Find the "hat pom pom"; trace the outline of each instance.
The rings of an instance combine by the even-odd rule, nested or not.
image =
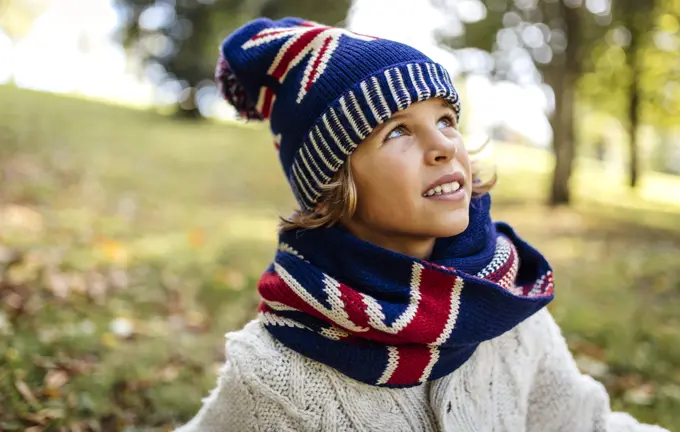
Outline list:
[[[247,96],[246,89],[238,79],[235,73],[223,55],[220,55],[216,70],[216,80],[221,94],[237,111],[240,117],[252,120],[264,120],[263,116],[258,112],[254,105]]]

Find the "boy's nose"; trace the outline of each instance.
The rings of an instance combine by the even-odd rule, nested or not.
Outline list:
[[[426,151],[426,163],[431,164],[439,164],[449,162],[455,158],[458,150],[458,144],[459,138],[451,138],[444,135],[438,129],[435,134],[431,134],[428,138],[428,147]]]

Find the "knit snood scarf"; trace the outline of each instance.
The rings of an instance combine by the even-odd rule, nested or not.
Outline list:
[[[491,222],[489,194],[471,201],[469,227],[457,236],[437,239],[430,261],[426,261],[393,252],[360,240],[341,227],[281,232],[275,260],[259,280],[258,289],[262,299],[259,309],[259,321],[282,344],[303,355],[334,368],[349,377],[371,385],[389,387],[409,387],[450,374],[466,362],[480,343],[502,335],[541,309],[553,299],[554,284],[550,266],[541,254],[517,236],[508,224]]]

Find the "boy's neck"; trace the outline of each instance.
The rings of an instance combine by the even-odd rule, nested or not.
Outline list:
[[[422,260],[428,260],[432,253],[436,239],[431,237],[423,237],[409,236],[382,231],[370,228],[362,224],[350,223],[343,223],[343,225],[351,234],[364,241],[391,251]]]

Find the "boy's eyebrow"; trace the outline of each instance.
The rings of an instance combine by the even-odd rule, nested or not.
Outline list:
[[[408,116],[402,112],[398,112],[374,128],[373,132],[377,133],[381,130],[386,127],[390,124],[398,121],[402,118]],[[453,106],[450,102],[446,100],[442,100],[440,105],[443,108],[451,110],[455,112],[455,110]]]
[[[400,118],[406,117],[406,115],[402,112],[398,112],[378,125],[373,129],[373,133],[378,133],[383,129],[389,125],[389,124],[397,122]]]
[[[446,100],[442,100],[441,106],[444,108],[450,109],[454,111],[455,113],[455,110],[453,106],[450,102]]]

